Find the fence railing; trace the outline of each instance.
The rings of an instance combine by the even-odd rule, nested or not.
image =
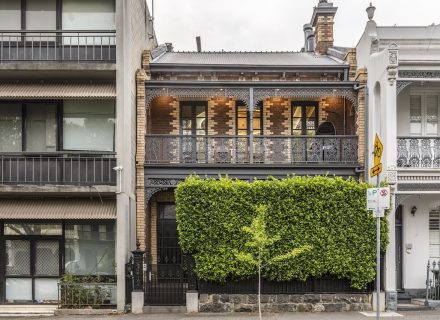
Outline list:
[[[299,163],[336,164],[357,164],[358,140],[357,136],[233,136],[202,136],[180,135],[162,135],[146,134],[146,162],[150,164],[184,164],[188,163],[207,164],[248,164],[252,163],[261,164],[294,164]]]
[[[440,137],[397,137],[397,166],[400,167],[423,168],[440,168]]]
[[[17,31],[0,31],[0,63],[9,62],[32,61],[55,61],[78,62],[105,62],[114,63],[116,60],[116,31],[106,31],[98,30],[88,31],[62,30],[40,31],[19,30]]]
[[[116,157],[114,153],[68,153],[59,152],[55,153],[0,153],[0,185],[29,184],[45,185],[49,184],[60,185],[116,185],[116,173],[113,169],[116,165]]]
[[[425,305],[429,307],[429,300],[440,300],[440,280],[439,276],[440,272],[440,260],[438,261],[432,261],[432,263],[428,260],[427,271],[426,286]]]
[[[73,283],[75,284],[58,283],[58,308],[69,309],[73,309],[92,308],[96,309],[110,307],[114,307],[116,304],[116,283]]]

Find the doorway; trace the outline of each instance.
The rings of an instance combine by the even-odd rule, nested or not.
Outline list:
[[[395,217],[395,221],[396,249],[396,288],[399,292],[404,290],[403,285],[403,213],[403,209],[401,205],[396,209]]]

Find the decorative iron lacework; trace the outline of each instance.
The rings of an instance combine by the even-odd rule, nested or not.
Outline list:
[[[415,82],[411,81],[402,81],[398,80],[397,83],[396,94],[399,95],[405,88]]]
[[[414,195],[402,194],[399,194],[395,195],[395,208],[396,208],[400,205],[404,203],[407,199],[413,196]]]
[[[425,78],[429,79],[440,78],[440,70],[400,70],[398,74],[400,78]]]
[[[228,97],[235,98],[244,102],[248,107],[250,104],[250,92],[248,88],[149,88],[147,87],[145,91],[146,99],[146,104],[147,110],[150,106],[152,101],[156,98],[162,96],[173,96],[181,98],[187,98],[194,99],[201,98],[208,99],[212,97]]]
[[[284,98],[305,98],[332,97],[338,97],[345,98],[352,102],[353,106],[356,110],[358,105],[357,96],[354,90],[349,88],[341,88],[337,89],[327,88],[284,88],[278,89],[258,88],[254,88],[254,104],[256,105],[260,102],[267,98],[277,97]]]
[[[155,178],[146,178],[145,183],[146,181],[145,194],[145,202],[147,205],[155,193],[162,191],[166,191],[170,189],[175,188],[177,185],[181,180],[177,179]]]

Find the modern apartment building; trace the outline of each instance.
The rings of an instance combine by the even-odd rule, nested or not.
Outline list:
[[[122,311],[125,306],[125,264],[135,246],[135,139],[136,91],[135,71],[140,68],[142,50],[156,46],[152,22],[145,0],[9,0],[0,2],[0,303],[50,303],[57,300],[57,283],[63,274],[86,275],[99,275],[117,282],[116,294],[112,294],[112,302]]]
[[[378,26],[374,20],[374,7],[367,8],[369,19],[364,32],[356,48],[359,71],[369,74],[366,89],[369,97],[367,112],[366,142],[368,147],[367,175],[373,164],[373,141],[376,133],[381,137],[384,147],[384,152],[382,158],[383,170],[379,180],[388,180],[392,186],[394,208],[388,217],[390,228],[390,242],[386,254],[386,299],[388,309],[395,310],[397,299],[408,302],[412,298],[425,298],[427,291],[427,266],[429,261],[432,269],[432,262],[440,260],[440,226],[439,222],[440,198],[439,178],[440,156],[439,105],[440,93],[440,25],[432,25],[424,27],[406,26]],[[428,272],[432,280],[432,272]]]

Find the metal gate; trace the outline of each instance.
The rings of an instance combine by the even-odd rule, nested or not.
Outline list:
[[[145,304],[157,306],[173,306],[186,304],[186,293],[188,286],[187,269],[183,255],[178,242],[177,226],[175,208],[175,204],[171,203],[158,204],[157,217],[157,254],[154,260],[152,254],[147,255],[147,265],[145,287]]]

